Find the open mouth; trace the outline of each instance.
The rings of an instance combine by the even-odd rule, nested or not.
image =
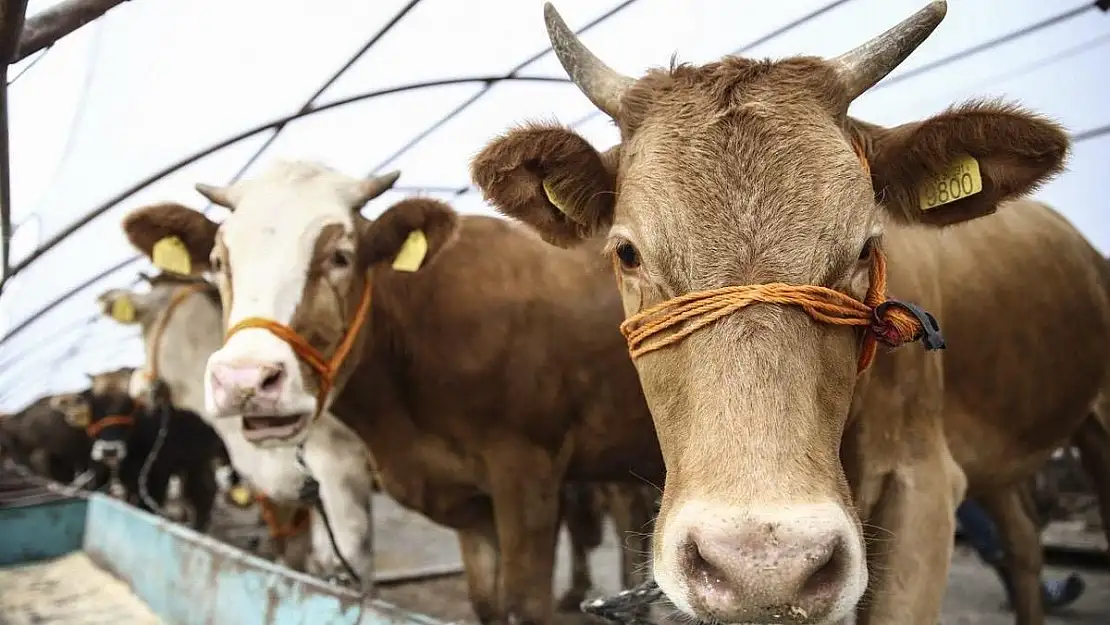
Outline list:
[[[243,434],[248,441],[281,440],[289,439],[300,433],[307,424],[309,414],[304,413],[294,415],[278,416],[274,415],[266,416],[242,416]]]

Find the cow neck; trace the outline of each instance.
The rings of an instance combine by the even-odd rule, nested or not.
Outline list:
[[[224,340],[225,344],[237,332],[250,328],[267,330],[289,345],[296,355],[313,369],[318,381],[317,405],[312,420],[319,418],[325,408],[328,395],[334,387],[340,370],[369,314],[372,301],[372,274],[368,272],[355,315],[336,349],[330,359],[312,345],[291,327],[271,319],[260,317],[248,317],[237,323],[226,332]]]
[[[159,363],[162,339],[171,317],[181,303],[191,295],[207,288],[208,284],[201,282],[184,286],[174,293],[168,305],[157,320],[150,341],[150,352],[148,356],[148,366],[145,372],[145,376],[149,382],[159,379]]]
[[[872,248],[868,291],[862,301],[834,289],[822,286],[769,283],[725,287],[681,295],[634,314],[621,323],[620,329],[628,344],[630,356],[635,359],[647,353],[675,344],[704,327],[754,303],[800,306],[814,321],[835,325],[860,327],[864,330],[857,367],[857,375],[866,371],[874,359],[879,341],[893,348],[920,338],[928,351],[945,347],[935,317],[911,304],[886,297],[887,271],[885,255],[877,245]],[[865,173],[871,178],[870,165],[861,144],[853,139],[852,146]],[[612,261],[619,288],[624,282],[615,252]]]

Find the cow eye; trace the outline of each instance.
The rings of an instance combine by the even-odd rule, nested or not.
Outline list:
[[[627,242],[623,242],[616,247],[615,252],[619,260],[622,267],[627,270],[633,270],[639,267],[641,263],[639,253],[633,245]]]

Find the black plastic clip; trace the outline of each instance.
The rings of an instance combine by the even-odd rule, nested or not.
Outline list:
[[[887,322],[882,318],[886,310],[892,306],[896,306],[913,314],[923,328],[920,339],[926,350],[946,349],[946,343],[940,331],[939,324],[933,315],[912,303],[893,299],[889,299],[876,306],[873,312],[873,322],[876,328],[883,328],[887,326]]]
[[[579,608],[584,612],[621,625],[655,625],[644,616],[652,605],[658,602],[664,595],[655,582],[651,580],[631,589],[624,590],[614,596],[595,599],[584,601]]]

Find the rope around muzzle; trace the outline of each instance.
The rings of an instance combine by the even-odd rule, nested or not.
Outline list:
[[[372,299],[372,283],[368,276],[354,318],[330,359],[325,356],[292,328],[274,320],[261,317],[252,317],[246,318],[237,323],[225,333],[224,344],[237,332],[247,329],[264,329],[269,331],[287,344],[301,360],[312,368],[317,377],[318,384],[317,405],[312,420],[317,419],[323,411],[330,391],[334,388],[338,372],[350,351],[369,313]]]
[[[668,300],[631,316],[619,326],[628,344],[630,356],[634,359],[651,352],[677,343],[704,327],[753,304],[759,303],[800,307],[815,321],[832,325],[861,327],[864,331],[856,374],[864,372],[874,360],[878,342],[893,348],[921,339],[926,350],[945,349],[945,343],[936,320],[931,314],[910,303],[887,298],[887,268],[885,255],[877,245],[872,248],[869,287],[863,301],[836,290],[822,286],[773,283],[733,286],[685,294]],[[852,144],[865,172],[870,176],[870,166],[859,143]],[[614,256],[614,268],[620,281],[620,269]]]

